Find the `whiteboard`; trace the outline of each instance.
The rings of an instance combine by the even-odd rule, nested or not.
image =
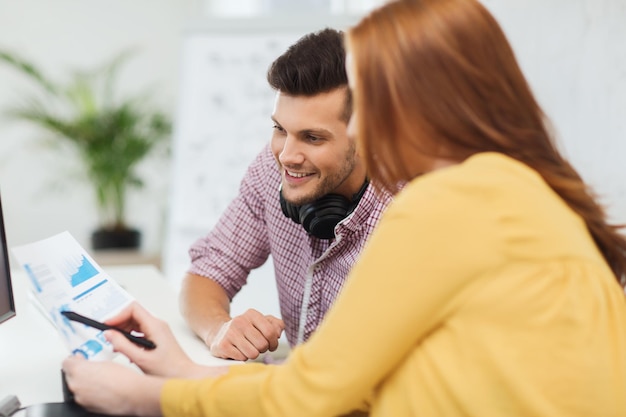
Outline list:
[[[225,208],[238,192],[240,182],[248,166],[271,137],[273,123],[271,119],[275,93],[266,81],[266,73],[271,63],[304,34],[327,27],[345,29],[353,20],[349,18],[331,20],[325,23],[310,21],[305,23],[294,21],[278,26],[276,21],[251,20],[207,21],[189,31],[183,38],[179,105],[174,134],[173,173],[163,265],[164,274],[177,288],[189,265],[188,249],[195,240],[205,235],[217,221]],[[272,264],[269,260],[265,265],[252,273],[247,286],[235,297],[230,312],[236,314],[250,308],[256,308],[264,313],[280,316]]]

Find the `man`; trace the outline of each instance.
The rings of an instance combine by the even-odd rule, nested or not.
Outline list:
[[[240,187],[239,194],[230,204],[213,230],[204,238],[197,241],[190,249],[192,265],[181,287],[181,311],[191,327],[205,342],[214,356],[239,360],[254,359],[267,350],[276,350],[283,329],[291,346],[306,340],[316,328],[335,299],[351,267],[379,219],[385,205],[368,184],[364,165],[357,153],[355,141],[347,137],[347,126],[351,113],[351,99],[347,84],[342,33],[330,28],[304,36],[271,65],[267,77],[276,94],[271,142],[249,167]],[[237,317],[229,316],[230,301],[246,282],[249,272],[265,262],[272,255],[277,283],[282,320],[252,309]]]

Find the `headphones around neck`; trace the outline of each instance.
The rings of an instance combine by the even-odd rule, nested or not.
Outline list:
[[[358,204],[368,186],[369,182],[367,179],[350,201],[344,196],[337,194],[327,194],[312,202],[299,206],[294,205],[285,200],[282,194],[282,185],[279,192],[281,209],[284,215],[292,220],[297,224],[301,224],[308,233],[320,239],[331,239],[335,238],[334,229],[337,224],[351,214]]]

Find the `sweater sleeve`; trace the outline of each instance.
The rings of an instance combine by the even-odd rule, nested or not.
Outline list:
[[[434,331],[462,300],[474,280],[493,258],[493,254],[485,254],[490,233],[484,234],[489,222],[484,212],[484,203],[475,204],[483,196],[459,192],[455,183],[447,183],[445,179],[441,180],[416,181],[405,188],[388,209],[352,271],[342,292],[320,327],[309,341],[294,350],[285,365],[273,366],[247,365],[236,367],[223,377],[201,381],[171,381],[165,387],[161,398],[165,416],[295,416],[340,415],[358,408],[419,344],[429,334]],[[474,245],[477,234],[481,234],[482,245]]]

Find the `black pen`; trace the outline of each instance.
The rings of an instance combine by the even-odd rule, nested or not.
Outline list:
[[[143,337],[137,336],[123,330],[91,319],[72,311],[61,311],[61,314],[70,320],[75,321],[94,328],[101,330],[115,330],[123,334],[127,339],[136,344],[147,349],[153,349],[157,346],[151,341]]]

